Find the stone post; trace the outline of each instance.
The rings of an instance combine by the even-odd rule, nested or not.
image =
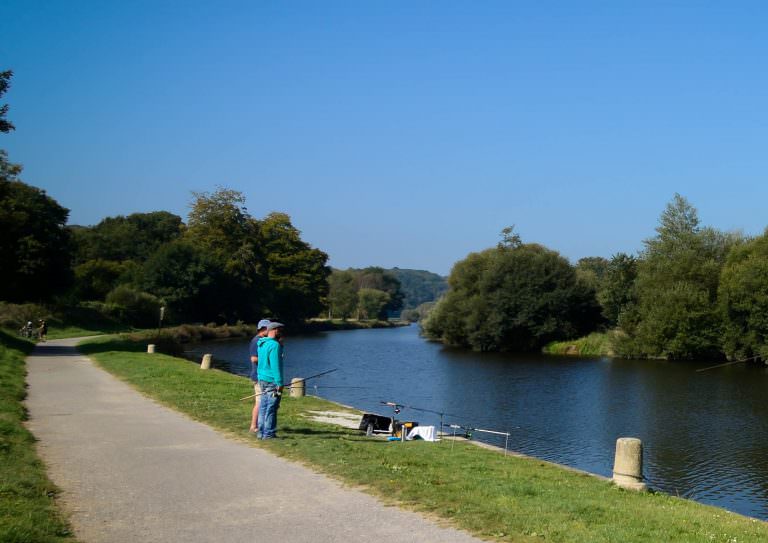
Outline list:
[[[647,490],[647,486],[643,483],[642,468],[642,443],[640,439],[634,438],[619,438],[616,443],[615,460],[613,471],[613,482],[618,486],[627,489],[641,491]]]
[[[202,360],[200,367],[200,369],[206,370],[210,369],[211,364],[212,360],[212,354],[204,354]]]
[[[305,397],[305,381],[300,378],[294,378],[291,380],[290,391],[290,397]]]
[[[155,353],[155,344],[148,344],[147,347],[147,353],[148,353],[152,354]]]

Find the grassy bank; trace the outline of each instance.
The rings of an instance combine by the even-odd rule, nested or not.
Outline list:
[[[545,354],[562,355],[589,356],[613,356],[614,352],[613,343],[615,332],[596,332],[584,337],[569,341],[552,342],[546,345],[542,350]]]
[[[38,543],[72,541],[68,525],[57,510],[53,498],[57,490],[46,476],[44,467],[36,455],[33,437],[22,424],[26,417],[26,412],[22,402],[26,396],[24,359],[31,349],[32,344],[0,331],[0,540],[4,543]]]
[[[300,461],[351,484],[359,485],[385,500],[448,519],[457,526],[488,539],[519,542],[542,541],[571,542],[681,542],[706,541],[727,542],[768,541],[768,525],[726,511],[659,494],[638,494],[618,489],[605,481],[564,470],[536,460],[508,457],[464,443],[391,443],[337,427],[310,421],[303,415],[310,410],[336,407],[318,398],[285,399],[280,412],[280,439],[268,442],[253,441],[246,433],[252,404],[236,400],[251,393],[248,380],[215,370],[204,372],[189,362],[163,355],[151,355],[127,350],[143,350],[143,345],[132,345],[124,340],[101,338],[81,347],[104,367],[148,395],[203,422],[246,439],[277,454]]]

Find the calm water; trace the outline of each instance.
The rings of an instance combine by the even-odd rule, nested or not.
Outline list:
[[[285,378],[304,377],[337,367],[338,371],[308,383],[308,392],[367,411],[390,415],[392,410],[380,404],[381,400],[452,414],[445,416],[445,422],[512,433],[509,444],[513,450],[610,477],[616,438],[626,436],[641,438],[645,448],[645,475],[651,487],[768,521],[768,370],[738,365],[696,374],[696,369],[713,364],[566,358],[537,355],[482,354],[450,349],[420,339],[416,325],[406,328],[333,332],[289,338],[286,345]],[[249,363],[246,341],[228,341],[196,346],[195,353],[212,352],[220,368],[246,375]],[[438,426],[439,416],[405,408],[399,418]],[[476,438],[504,445],[491,436],[475,433]]]

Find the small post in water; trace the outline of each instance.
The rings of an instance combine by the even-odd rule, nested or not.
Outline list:
[[[290,397],[305,397],[305,383],[304,379],[300,378],[294,378],[291,380],[290,391]]]
[[[613,482],[619,487],[632,490],[643,491],[647,490],[647,485],[643,482],[642,469],[642,443],[640,439],[634,438],[619,438],[616,443],[615,460],[613,471]]]
[[[204,354],[202,360],[200,367],[200,369],[206,370],[210,369],[212,360],[212,354]]]
[[[147,353],[151,354],[155,353],[155,344],[148,344],[147,347]]]

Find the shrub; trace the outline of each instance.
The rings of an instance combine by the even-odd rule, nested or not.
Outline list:
[[[131,324],[138,327],[149,327],[157,325],[159,321],[159,313],[162,302],[156,297],[148,293],[140,291],[126,285],[120,285],[107,295],[106,301],[114,315],[120,320]]]

